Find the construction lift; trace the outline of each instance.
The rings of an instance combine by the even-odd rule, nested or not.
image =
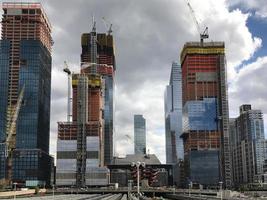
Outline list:
[[[12,186],[12,164],[13,152],[16,147],[16,129],[17,121],[21,106],[22,106],[24,95],[25,90],[25,86],[23,86],[20,92],[18,97],[17,104],[13,107],[10,110],[10,114],[7,121],[6,132],[6,138],[4,142],[4,143],[6,147],[5,153],[6,159],[6,175],[3,185],[7,187],[8,186]]]
[[[189,8],[191,14],[196,25],[197,30],[198,30],[200,36],[200,40],[201,44],[203,44],[204,39],[208,39],[209,37],[208,31],[208,27],[205,27],[204,31],[202,32],[198,21],[195,15],[195,13],[190,3],[189,4],[189,0],[186,0],[186,3]]]

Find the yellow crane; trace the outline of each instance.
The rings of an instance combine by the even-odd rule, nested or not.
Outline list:
[[[18,98],[17,103],[15,106],[10,109],[10,116],[8,120],[7,119],[6,134],[6,138],[4,142],[4,143],[6,147],[6,154],[5,152],[6,158],[6,171],[7,171],[5,179],[0,182],[4,182],[3,183],[0,183],[5,186],[10,186],[12,183],[12,158],[13,150],[15,149],[16,145],[16,126],[19,113],[23,100],[25,90],[25,86],[23,86],[19,94]]]

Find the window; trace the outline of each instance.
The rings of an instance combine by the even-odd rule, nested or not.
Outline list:
[[[35,10],[34,9],[30,9],[29,12],[29,14],[35,14]]]
[[[22,9],[22,14],[28,14],[28,9]]]

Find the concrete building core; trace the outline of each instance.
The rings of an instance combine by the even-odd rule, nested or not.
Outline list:
[[[95,23],[90,33],[82,34],[81,41],[82,45],[81,64],[81,68],[80,73],[72,74],[72,122],[58,122],[58,134],[57,165],[56,182],[57,186],[76,185],[77,187],[94,186],[101,186],[109,184],[109,171],[106,165],[111,161],[113,153],[113,76],[115,69],[115,61],[113,45],[113,39],[112,35],[100,34],[96,33]]]

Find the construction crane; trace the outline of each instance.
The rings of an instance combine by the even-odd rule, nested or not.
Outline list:
[[[6,158],[6,166],[7,172],[4,185],[7,186],[7,185],[11,185],[12,179],[12,158],[13,150],[15,149],[16,145],[16,129],[17,121],[21,106],[23,101],[25,89],[25,86],[23,86],[19,94],[18,98],[17,103],[11,112],[10,120],[8,120],[7,127],[7,131],[6,138],[4,142],[6,146],[6,154],[5,152]]]
[[[189,4],[189,0],[186,0],[186,3],[189,8],[191,14],[195,23],[200,36],[200,42],[203,43],[204,39],[205,39],[209,38],[208,29],[208,27],[205,27],[204,31],[202,32],[198,21],[195,15],[195,13],[190,3]]]
[[[66,61],[64,61],[64,66],[65,66],[63,70],[67,75],[68,77],[68,94],[67,109],[67,122],[70,122],[71,112],[71,107],[70,109],[71,103],[71,95],[70,97],[71,93],[71,70],[70,72],[69,67]]]
[[[113,33],[112,28],[112,23],[109,23],[107,21],[104,17],[102,17],[103,23],[104,21],[105,26],[107,29],[108,36],[109,35],[111,35],[112,31]],[[109,24],[109,26],[107,25]]]

